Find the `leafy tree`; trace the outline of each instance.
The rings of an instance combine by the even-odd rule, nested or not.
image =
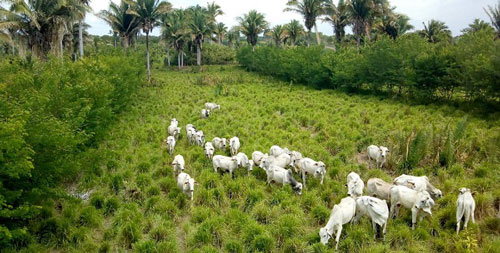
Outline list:
[[[227,38],[228,44],[230,47],[236,46],[237,48],[239,45],[240,36],[240,32],[239,27],[236,26],[232,28],[231,29],[227,34]]]
[[[264,14],[260,13],[255,10],[251,10],[246,14],[242,17],[237,18],[240,24],[240,28],[242,33],[246,36],[247,42],[251,45],[254,51],[258,38],[259,34],[263,33],[267,29],[268,25],[267,21],[265,21]]]
[[[162,16],[171,10],[171,4],[162,0],[126,0],[124,1],[130,5],[130,7],[127,13],[134,15],[137,19],[141,26],[142,30],[146,35],[146,51],[147,69],[148,81],[151,82],[150,54],[149,41],[149,34],[153,31],[154,27],[160,25],[160,21]]]
[[[206,8],[208,16],[209,21],[213,23],[216,23],[216,18],[219,16],[224,15],[224,13],[219,5],[218,5],[214,2],[210,3],[207,3],[207,8]]]
[[[444,22],[435,20],[430,20],[427,24],[423,23],[424,27],[425,28],[418,33],[424,38],[426,38],[429,42],[434,43],[442,41],[451,39],[451,32]]]
[[[392,14],[382,16],[379,20],[379,22],[375,25],[375,29],[381,33],[389,36],[394,39],[404,34],[409,30],[413,29],[413,25],[409,24],[409,19],[406,15],[400,14]]]
[[[472,22],[474,23],[469,24],[468,27],[462,30],[462,33],[473,33],[481,31],[486,31],[490,33],[495,33],[495,31],[493,27],[491,25],[484,21],[479,19],[476,19]]]
[[[218,44],[222,44],[223,41],[225,36],[227,33],[227,28],[224,23],[220,22],[216,24],[214,32],[216,36]]]
[[[349,23],[349,18],[347,10],[347,5],[344,0],[339,0],[337,5],[333,4],[333,0],[327,0],[325,4],[325,12],[326,16],[323,20],[330,23],[333,27],[334,32],[336,41],[338,43],[342,42],[342,41],[345,36],[345,28]]]
[[[488,7],[485,11],[490,18],[491,22],[493,26],[496,30],[497,34],[497,38],[500,38],[500,0],[496,6],[488,6]]]
[[[181,69],[183,65],[184,48],[185,44],[190,38],[190,32],[187,23],[187,19],[185,15],[185,11],[180,9],[176,9],[167,15],[164,21],[163,26],[163,36],[167,42],[172,45],[177,52],[178,58],[178,68]]]
[[[209,18],[207,9],[206,9],[198,5],[188,9],[189,17],[189,25],[193,38],[194,44],[196,45],[197,53],[197,65],[200,66],[201,64],[201,53],[202,47],[205,37],[211,35],[215,29],[214,25]]]
[[[290,39],[290,43],[293,47],[294,46],[299,36],[304,34],[304,29],[302,25],[296,20],[292,20],[291,22],[285,25],[285,29],[287,30],[288,38],[286,39]]]
[[[384,16],[389,16],[392,11],[389,7],[389,4],[387,0],[351,0],[348,5],[348,10],[350,19],[353,25],[353,31],[356,37],[358,46],[360,45],[363,34],[367,40],[371,40],[371,30],[375,23],[377,18]]]
[[[308,31],[308,44],[310,45],[311,34],[311,30],[314,26],[317,42],[318,45],[321,44],[320,38],[318,33],[316,21],[320,16],[324,14],[324,10],[323,6],[324,0],[289,0],[286,5],[289,6],[283,10],[285,11],[289,11],[298,13],[303,16],[305,25]]]
[[[287,36],[285,27],[281,25],[275,25],[269,32],[269,34],[272,38],[276,45],[276,46],[280,47],[282,43],[283,43]]]
[[[123,48],[127,48],[131,44],[134,37],[139,31],[141,27],[140,24],[139,19],[135,16],[131,14],[127,13],[127,11],[130,7],[130,5],[123,1],[119,5],[113,2],[110,3],[108,10],[103,10],[96,15],[105,21],[111,27],[112,31],[117,33],[121,39],[121,43]]]

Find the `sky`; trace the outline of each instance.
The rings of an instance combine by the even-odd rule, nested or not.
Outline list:
[[[493,6],[498,3],[498,0],[390,0],[391,5],[396,7],[396,12],[406,14],[411,18],[410,23],[418,30],[423,28],[423,22],[433,19],[443,21],[448,25],[454,36],[461,34],[461,30],[467,27],[476,18],[480,18],[490,23],[490,20],[483,8],[489,5]],[[288,23],[291,19],[297,19],[303,23],[300,15],[289,12],[282,12],[286,5],[287,0],[214,0],[226,14],[218,17],[218,22],[223,22],[229,28],[237,24],[236,18],[253,9],[265,14],[265,18],[269,22],[271,26]],[[102,35],[109,34],[110,30],[109,26],[94,15],[91,14],[86,17],[86,22],[91,25],[90,33],[96,35]],[[198,4],[203,6],[207,6],[207,0],[169,0],[175,8],[186,8]],[[110,0],[91,0],[91,6],[95,14],[96,13],[108,7]],[[333,34],[332,27],[327,23],[323,23],[319,20],[318,25],[319,32],[329,35]],[[159,32],[158,27],[153,33],[156,36]],[[111,0],[114,2],[119,2],[119,0]]]

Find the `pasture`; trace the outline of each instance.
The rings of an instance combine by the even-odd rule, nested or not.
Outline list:
[[[359,224],[344,226],[339,245],[339,251],[360,252],[452,252],[478,251],[492,252],[500,248],[500,223],[497,219],[500,175],[499,160],[500,121],[497,116],[486,119],[443,105],[411,105],[371,96],[352,95],[332,90],[316,90],[306,86],[294,85],[245,71],[233,66],[208,66],[202,71],[196,68],[179,71],[153,71],[153,84],[141,88],[132,102],[132,106],[122,113],[101,142],[80,155],[78,161],[85,169],[75,184],[67,184],[68,191],[84,192],[92,190],[89,202],[63,196],[54,203],[56,215],[52,222],[65,229],[63,238],[47,238],[47,244],[30,245],[30,249],[72,251],[205,252],[333,252],[333,240],[326,246],[320,245],[318,232],[328,219],[332,206],[346,196],[346,175],[352,171],[357,172],[365,182],[373,176],[389,181],[403,173],[429,176],[432,184],[443,191],[443,198],[436,201],[432,217],[418,223],[416,230],[411,231],[411,213],[403,208],[399,218],[389,221],[385,240],[375,240],[370,221],[364,217]],[[190,123],[204,131],[207,142],[216,137],[240,137],[241,151],[250,156],[255,149],[267,153],[273,144],[299,151],[305,156],[325,163],[327,170],[324,185],[310,176],[301,196],[294,194],[290,186],[266,185],[264,171],[256,166],[251,174],[240,168],[232,180],[228,174],[214,174],[211,161],[206,158],[201,147],[188,145],[184,127]],[[177,189],[171,165],[173,159],[162,142],[167,136],[167,127],[174,116],[180,122],[181,134],[174,153],[183,155],[186,161],[186,171],[197,181],[192,202]],[[476,224],[470,224],[468,229],[455,235],[455,204],[460,187],[467,187],[476,192]],[[386,169],[368,168],[363,153],[369,144],[384,145],[391,150]],[[216,102],[222,108],[212,113],[208,119],[201,119],[200,112],[205,102]],[[41,226],[49,230],[53,228],[43,221]],[[215,153],[230,155],[228,150]],[[300,182],[299,174],[293,175]],[[452,134],[454,139],[447,142]]]

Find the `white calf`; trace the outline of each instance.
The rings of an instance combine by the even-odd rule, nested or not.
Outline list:
[[[230,139],[230,143],[229,143],[231,155],[234,156],[237,154],[240,147],[240,141],[238,137],[234,137]]]
[[[372,178],[368,180],[367,185],[367,192],[369,196],[375,197],[388,201],[390,201],[390,192],[391,188],[395,185],[385,182],[384,180],[377,178]]]
[[[213,167],[215,172],[217,173],[219,168],[220,169],[224,172],[229,172],[231,176],[232,179],[233,177],[233,173],[240,165],[238,159],[234,157],[228,157],[220,155],[215,155],[212,160],[213,160]]]
[[[212,160],[212,157],[213,159],[215,149],[211,142],[206,142],[205,144],[204,151],[205,149],[205,154],[208,159]]]
[[[185,163],[184,159],[182,155],[176,155],[172,163],[173,168],[174,172],[174,175],[177,172],[183,172],[185,169]]]
[[[209,118],[210,114],[210,110],[204,109],[202,109],[201,112],[201,117],[204,118]]]
[[[238,162],[241,167],[244,167],[248,169],[248,171],[252,171],[253,169],[253,161],[248,159],[247,155],[243,153],[239,152],[236,156],[234,156],[237,160],[238,158]]]
[[[165,141],[166,144],[170,155],[172,155],[173,154],[176,143],[176,141],[174,137],[172,136],[168,136],[166,140]]]
[[[459,195],[457,201],[457,210],[456,214],[457,226],[456,230],[458,235],[460,228],[460,223],[463,218],[464,220],[464,224],[463,228],[466,229],[468,224],[469,219],[471,219],[472,223],[475,223],[474,215],[475,207],[475,202],[471,192],[470,189],[466,188],[460,188],[459,193]]]
[[[222,138],[217,137],[213,138],[212,142],[215,147],[220,150],[225,150],[227,146],[227,142],[226,138]]]
[[[392,187],[390,195],[391,199],[391,204],[390,213],[393,218],[398,216],[400,206],[402,205],[407,208],[411,209],[412,215],[412,229],[415,229],[415,225],[417,221],[417,217],[420,210],[424,212],[420,217],[419,222],[424,218],[426,214],[432,215],[431,209],[435,203],[428,192],[424,191],[418,192],[409,188],[405,186],[401,186],[397,185]]]
[[[371,165],[371,159],[375,159],[377,168],[381,168],[385,165],[387,157],[387,155],[389,151],[387,147],[380,146],[380,147],[374,145],[370,145],[367,149],[367,154],[369,162],[369,168]]]
[[[441,198],[442,196],[442,192],[431,184],[430,183],[428,177],[424,176],[416,177],[417,176],[406,175],[404,174],[394,179],[394,184],[399,185],[407,186],[408,188],[413,189],[417,191],[426,191],[430,193],[434,198]]]
[[[197,130],[193,127],[186,129],[187,133],[187,136],[189,144],[192,145],[196,144],[196,136]]]
[[[364,183],[363,181],[357,173],[353,172],[351,172],[347,177],[347,183],[346,185],[348,189],[348,196],[354,197],[358,197],[363,195]]]
[[[184,193],[190,197],[191,201],[193,200],[194,190],[194,185],[197,184],[195,181],[189,174],[183,172],[179,174],[177,178],[177,184],[178,186],[183,192]]]
[[[195,141],[198,146],[203,147],[203,146],[205,142],[205,136],[203,132],[203,131],[199,130],[201,131],[197,131],[195,135]]]
[[[180,135],[181,128],[174,124],[175,125],[170,125],[168,128],[168,133],[170,136],[174,136],[176,140],[179,138],[179,133]]]
[[[291,159],[289,155],[285,153],[284,153],[277,157],[276,157],[265,154],[261,159],[259,167],[260,167],[264,169],[268,169],[272,165],[280,167],[285,168],[291,165]]]
[[[382,230],[382,235],[385,236],[386,232],[387,221],[389,216],[389,209],[386,201],[374,197],[366,196],[363,196],[356,198],[356,215],[354,219],[356,223],[363,216],[368,216],[372,221],[372,226],[375,233],[375,238],[377,238],[378,233],[377,228],[377,224]]]
[[[330,217],[326,226],[321,228],[319,232],[320,240],[323,245],[327,244],[330,238],[332,238],[335,232],[336,238],[335,237],[336,244],[335,249],[337,249],[343,225],[349,223],[354,217],[356,210],[356,201],[351,197],[346,197],[341,200],[341,202],[333,207]]]
[[[212,111],[216,109],[220,109],[220,105],[218,105],[214,103],[205,103],[205,109]]]
[[[179,123],[176,118],[174,118],[171,120],[171,124],[170,125],[178,126]]]
[[[265,155],[262,152],[258,151],[254,151],[252,154],[252,159],[254,164],[258,166],[260,166],[262,159]]]
[[[286,148],[282,148],[276,145],[273,145],[270,149],[269,154],[272,156],[277,157],[284,153],[289,154],[290,154],[290,151]]]
[[[296,162],[294,166],[297,170],[301,174],[304,186],[305,188],[306,186],[306,174],[313,175],[315,179],[316,178],[320,177],[320,184],[323,184],[324,177],[326,174],[326,168],[325,164],[321,161],[317,162],[309,158],[304,158]]]
[[[292,172],[291,170],[287,170],[281,167],[277,166],[271,166],[266,170],[267,178],[267,184],[271,184],[269,183],[273,182],[281,185],[290,184],[292,188],[297,194],[301,195],[302,193],[302,184],[297,182],[293,177]]]

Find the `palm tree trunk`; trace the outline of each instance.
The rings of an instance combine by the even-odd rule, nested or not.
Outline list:
[[[177,56],[178,66],[179,71],[181,68],[181,53],[182,52],[178,51],[178,56],[177,54],[178,58]]]
[[[368,23],[365,27],[365,33],[367,41],[371,41],[371,25],[369,24]]]
[[[201,66],[201,43],[200,41],[197,45],[197,65],[200,66]]]
[[[121,43],[123,48],[125,49],[129,47],[129,38],[125,36],[123,37],[121,37]]]
[[[171,65],[170,60],[171,62],[170,57],[171,57],[170,54],[170,46],[167,46],[167,62],[169,67]]]
[[[81,20],[79,23],[79,44],[80,58],[83,59],[84,55],[83,38],[83,25]]]
[[[149,42],[149,32],[146,32],[146,50],[147,68],[148,82],[151,82],[151,76],[150,63],[150,59]]]
[[[321,42],[320,35],[319,35],[317,26],[315,23],[314,27],[316,35],[317,43],[319,45],[321,45]]]
[[[185,52],[181,51],[181,68],[185,67],[184,66],[184,53]]]

